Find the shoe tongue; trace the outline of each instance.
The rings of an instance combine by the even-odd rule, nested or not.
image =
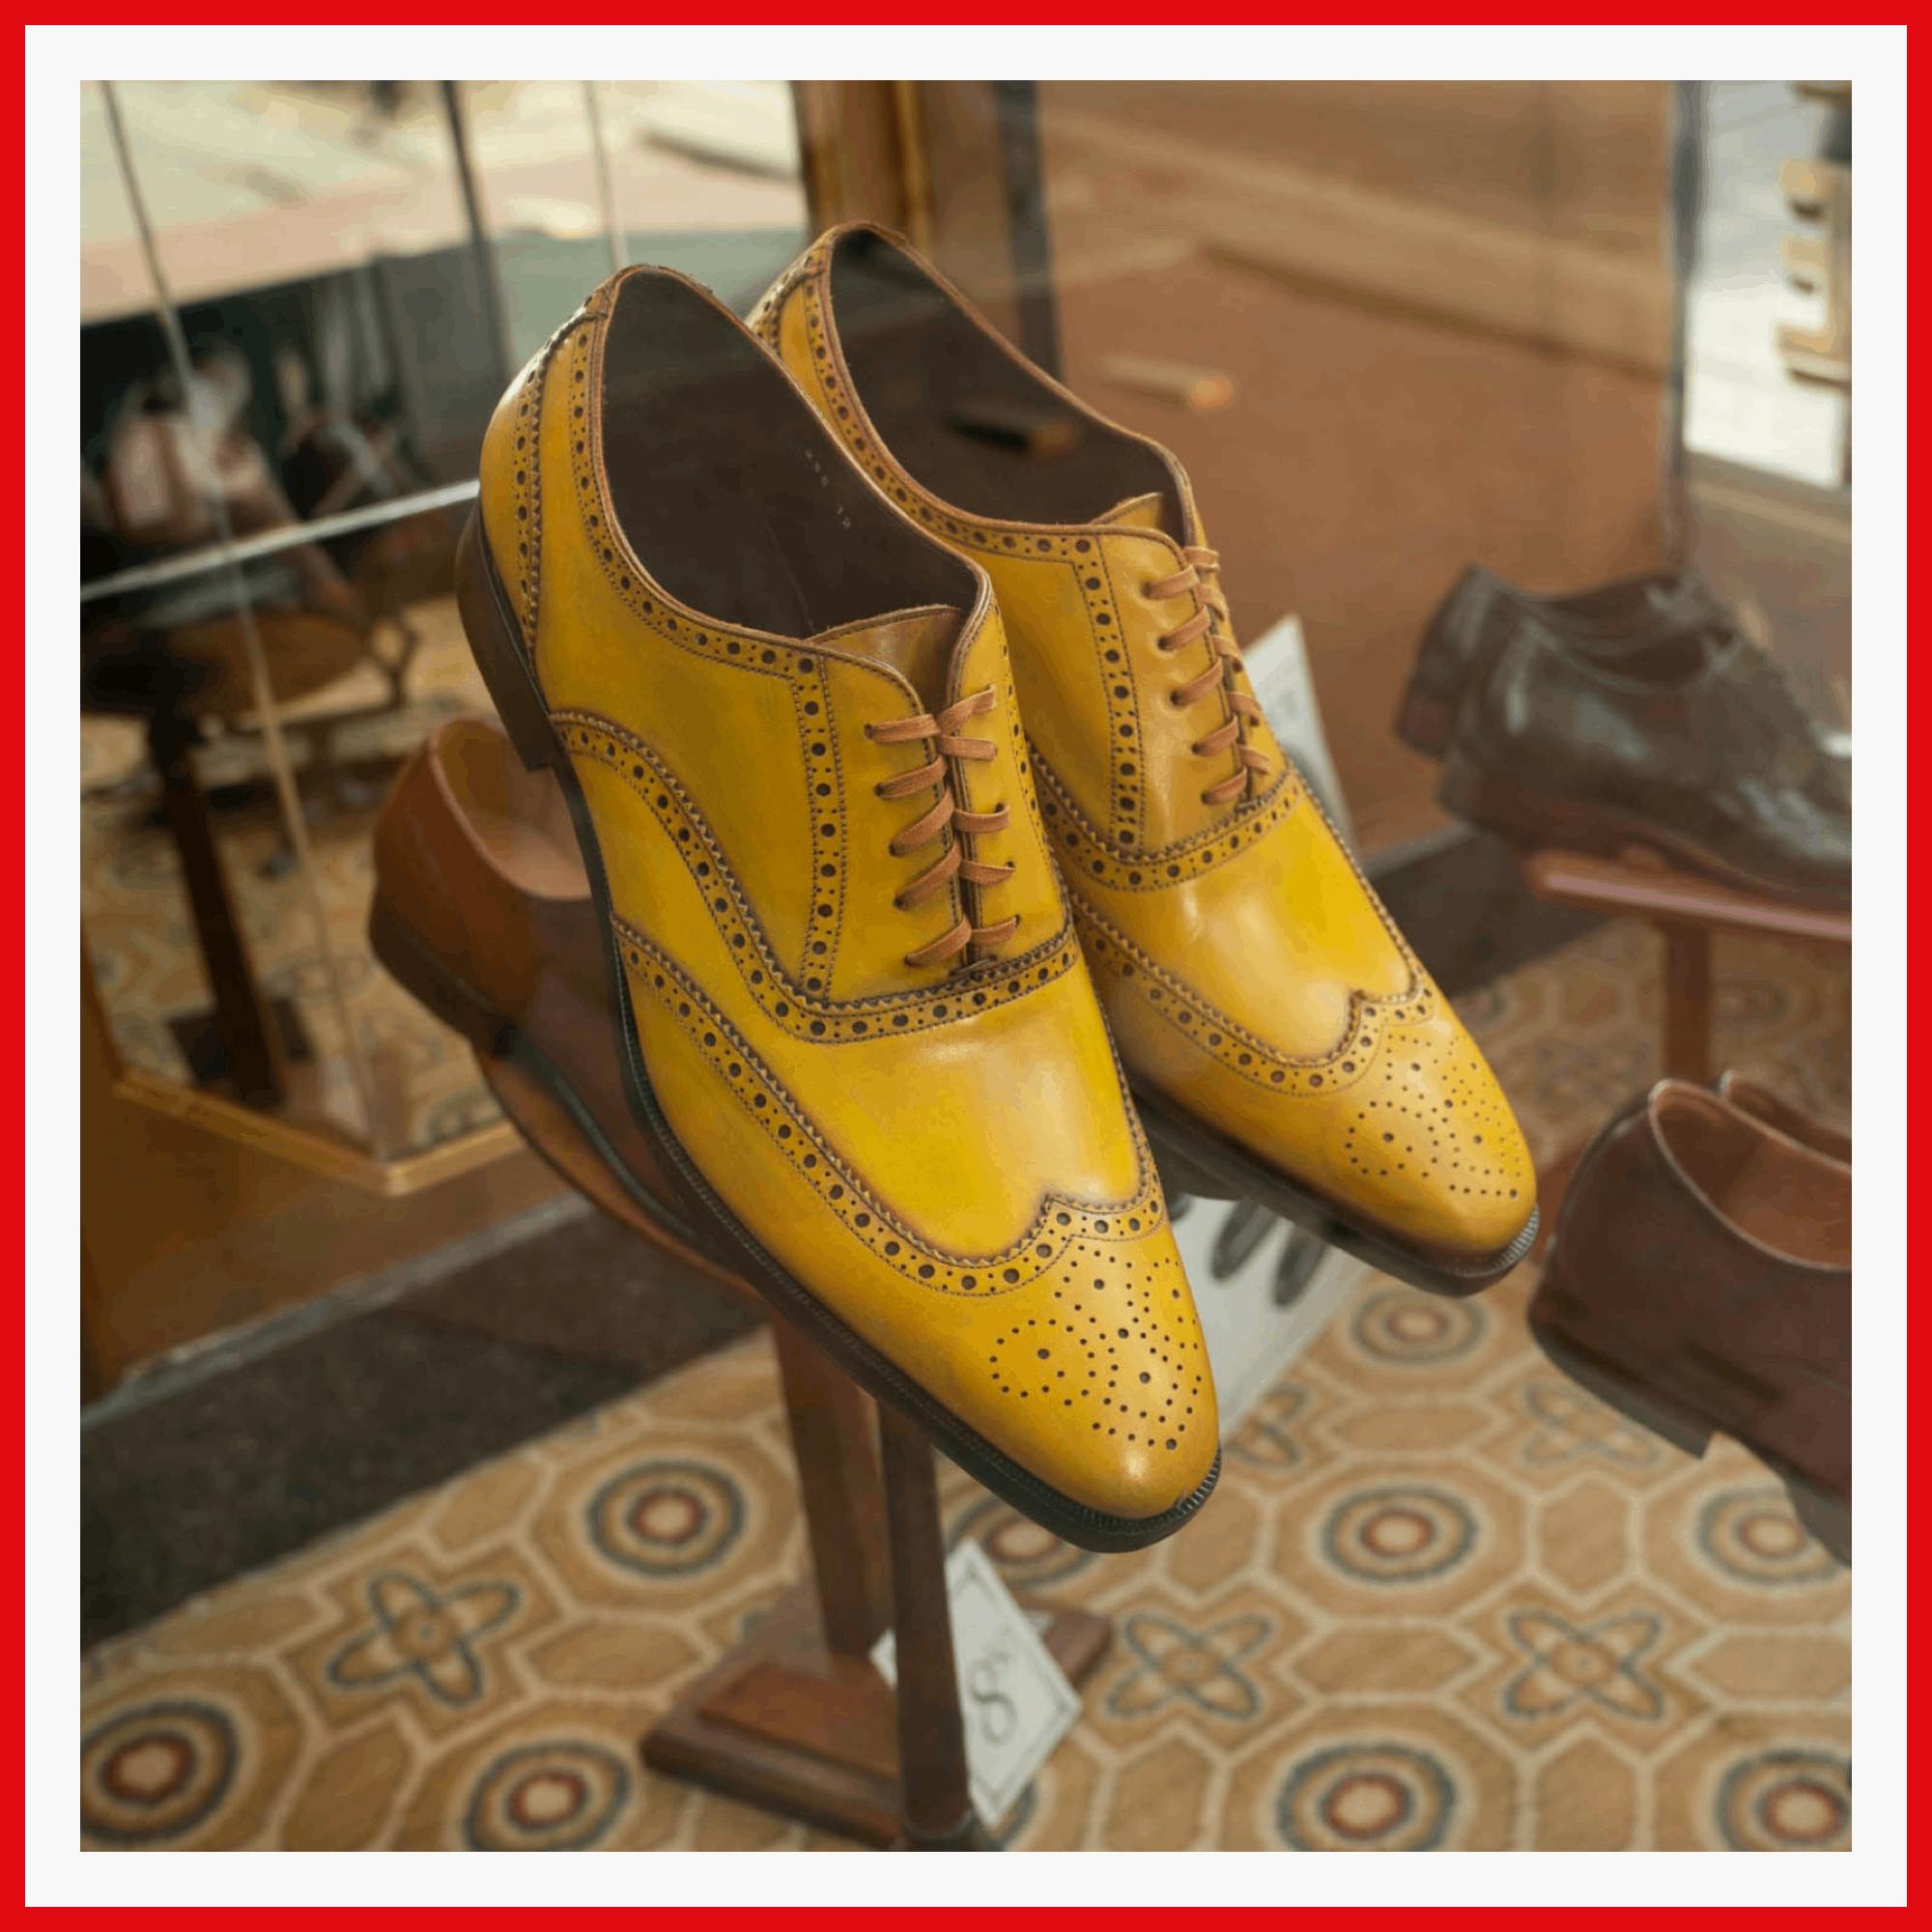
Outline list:
[[[1156,531],[1165,531],[1162,493],[1152,492],[1125,498],[1095,520],[1097,524],[1109,526],[1142,528]]]
[[[903,676],[930,710],[944,707],[951,657],[963,620],[963,612],[954,607],[931,606],[900,611],[815,635],[809,640],[890,667]]]

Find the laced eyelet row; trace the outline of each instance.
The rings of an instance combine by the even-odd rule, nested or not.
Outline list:
[[[1190,747],[1195,755],[1215,756],[1233,750],[1238,769],[1201,793],[1202,803],[1218,807],[1254,792],[1273,769],[1265,755],[1245,741],[1244,725],[1264,716],[1256,700],[1236,686],[1235,677],[1243,661],[1229,633],[1229,614],[1216,585],[1208,581],[1219,572],[1219,554],[1204,546],[1189,546],[1182,549],[1183,568],[1168,577],[1144,583],[1143,595],[1157,602],[1184,595],[1193,599],[1195,610],[1181,624],[1156,640],[1156,649],[1167,655],[1205,638],[1211,647],[1212,661],[1201,673],[1168,693],[1169,708],[1183,709],[1219,689],[1229,713],[1222,724]]]
[[[995,695],[989,687],[940,711],[864,726],[868,741],[881,744],[931,741],[935,754],[923,765],[874,785],[874,794],[883,800],[901,800],[932,788],[938,795],[931,807],[891,839],[888,850],[900,859],[943,839],[941,854],[914,882],[894,895],[895,909],[909,913],[945,889],[955,876],[981,892],[1006,883],[1014,873],[1012,864],[994,866],[967,855],[965,839],[1007,831],[1010,818],[1005,802],[985,812],[967,811],[957,803],[949,773],[949,761],[986,762],[996,757],[997,749],[991,740],[960,735],[962,724],[994,708]],[[1018,915],[981,926],[963,917],[943,935],[904,955],[913,968],[938,964],[973,950],[972,964],[1009,943],[1019,927]]]

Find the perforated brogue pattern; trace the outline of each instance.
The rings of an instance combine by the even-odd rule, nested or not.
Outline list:
[[[758,300],[747,318],[747,326],[775,355],[780,355],[783,307],[819,252],[815,250],[801,261],[794,264]]]
[[[810,823],[811,884],[799,978],[807,993],[819,994],[832,982],[841,920],[845,873],[843,858],[845,817],[836,738],[831,728],[831,690],[828,670],[822,660],[817,663],[814,687],[808,693],[802,678],[794,682],[793,696],[805,766]]]
[[[1283,1098],[1315,1100],[1348,1095],[1349,1109],[1338,1152],[1344,1167],[1363,1183],[1487,1202],[1530,1200],[1534,1185],[1514,1116],[1483,1060],[1439,992],[1406,949],[1412,978],[1406,992],[1377,999],[1355,994],[1341,1043],[1325,1056],[1290,1060],[1202,1000],[1197,991],[1157,965],[1103,918],[1076,901],[1075,916],[1095,979],[1138,992],[1160,1017],[1236,1075]]]
[[[539,612],[542,504],[539,469],[539,435],[543,389],[551,353],[548,348],[526,372],[520,385],[512,418],[517,563],[512,585],[521,626],[520,640],[527,656],[530,641],[536,638]]]
[[[1110,846],[1036,748],[1034,755],[1041,809],[1056,853],[1068,875],[1122,891],[1149,892],[1203,877],[1252,846],[1284,821],[1307,794],[1293,767],[1285,767],[1262,794],[1211,828],[1159,850],[1122,852]]]
[[[634,733],[595,714],[565,709],[551,715],[568,752],[611,769],[650,809],[690,872],[751,993],[773,1023],[797,1038],[828,1044],[916,1032],[997,1008],[1050,983],[1071,969],[1081,954],[1070,926],[1026,953],[994,961],[956,976],[942,985],[839,1002],[825,997],[816,972],[798,981],[782,964],[716,837],[694,798],[656,752]]]
[[[1013,1322],[994,1338],[986,1362],[1001,1398],[1071,1412],[1070,1426],[1178,1453],[1207,1391],[1207,1356],[1178,1259],[1170,1252],[1141,1261],[1113,1255],[1100,1243],[1075,1241],[1066,1255],[1066,1282],[1054,1288],[1039,1314]]]
[[[522,627],[520,640],[527,656],[535,647],[540,611],[543,507],[541,488],[541,426],[551,366],[566,343],[575,340],[581,353],[590,340],[587,327],[607,310],[607,284],[592,292],[572,315],[554,330],[520,381],[512,422],[517,563],[511,589]]]
[[[1064,1293],[1083,1268],[1087,1279],[1122,1284],[1140,1264],[1127,1251],[1165,1220],[1164,1201],[1145,1143],[1136,1132],[1136,1188],[1130,1199],[1099,1208],[1049,1194],[1029,1229],[1008,1248],[987,1255],[965,1255],[939,1248],[911,1230],[853,1173],[770,1068],[681,967],[643,935],[618,921],[616,928],[633,987],[668,1012],[748,1114],[841,1225],[882,1262],[920,1286],[947,1294],[988,1298],[1026,1289],[1051,1276]]]
[[[1358,1086],[1340,1150],[1346,1169],[1365,1184],[1442,1193],[1470,1202],[1527,1201],[1535,1184],[1512,1112],[1472,1043],[1454,1021],[1418,1030],[1392,1026],[1369,1077]]]
[[[1028,824],[1035,839],[1037,848],[1045,858],[1049,871],[1054,870],[1055,863],[1043,814],[1031,744],[1019,724],[1021,713],[1009,652],[1003,689],[1010,745],[1020,781],[1020,792]],[[1056,895],[1065,905],[1065,895],[1056,878]]]

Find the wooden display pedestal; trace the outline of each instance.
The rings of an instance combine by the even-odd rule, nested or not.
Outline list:
[[[774,1314],[770,1315],[809,1536],[812,1577],[790,1589],[725,1658],[700,1678],[641,1741],[644,1764],[771,1810],[874,1845],[924,1850],[990,1849],[971,1802],[950,1614],[934,1449],[922,1430],[870,1400],[842,1371]],[[563,1110],[512,1062],[480,1056],[486,1077],[510,1119],[566,1180],[654,1246],[685,1256],[729,1291],[765,1309],[751,1289],[701,1261],[652,1222]],[[1053,1614],[1040,1634],[1069,1679],[1078,1684],[1108,1649],[1109,1621],[1081,1611]],[[895,1631],[897,1692],[870,1662],[871,1647],[889,1627]]]
[[[1662,1072],[1668,1077],[1704,1085],[1715,1075],[1711,1037],[1714,1008],[1712,944],[1719,933],[1741,933],[1838,950],[1851,947],[1850,910],[1815,907],[1763,895],[1675,868],[1644,852],[1610,861],[1552,848],[1520,853],[1521,872],[1531,893],[1544,899],[1616,917],[1640,917],[1656,927],[1664,945],[1664,988]],[[1567,1151],[1538,1177],[1543,1217],[1539,1248],[1549,1240],[1563,1194],[1587,1143]]]
[[[865,1509],[848,1509],[866,1491],[867,1398],[810,1345],[776,1329],[801,1468],[816,1577],[788,1591],[739,1646],[693,1687],[643,1740],[646,1765],[875,1845],[983,1849],[980,1828],[950,1767],[955,1756],[963,1776],[963,1748],[947,1610],[933,1453],[925,1436],[886,1410],[880,1412],[885,1454],[886,1537],[864,1538]],[[1103,1656],[1112,1634],[1106,1619],[1074,1611],[1052,1616],[1041,1636],[1070,1680],[1078,1683]],[[892,1598],[906,1597],[898,1646],[902,1700],[869,1661],[870,1648],[890,1621],[868,1555],[883,1544],[895,1554]],[[806,1477],[806,1439],[819,1455],[851,1456],[842,1472],[858,1481],[826,1484],[826,1460]]]

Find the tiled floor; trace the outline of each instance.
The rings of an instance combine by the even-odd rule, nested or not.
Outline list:
[[[1083,1718],[1001,1833],[1016,1848],[1827,1848],[1849,1843],[1850,1577],[1806,1537],[1762,1467],[1727,1443],[1693,1462],[1581,1394],[1541,1357],[1523,1327],[1529,1269],[1474,1302],[1437,1302],[1365,1273],[1335,1319],[1234,1432],[1219,1492],[1186,1532],[1141,1555],[1106,1559],[1065,1548],[954,1477],[945,1492],[951,1534],[979,1537],[1016,1588],[1111,1616],[1116,1643],[1085,1692]],[[639,1769],[638,1736],[803,1568],[802,1533],[772,1358],[761,1336],[701,1360],[89,1654],[83,1670],[81,1811],[91,1846],[760,1848],[833,1842]],[[1571,1144],[1653,1072],[1659,989],[1649,935],[1619,924],[1519,971],[1463,1003],[1543,1160]],[[1847,1113],[1847,983],[1833,962],[1771,947],[1726,947],[1720,957],[1719,1048],[1826,1116]]]

